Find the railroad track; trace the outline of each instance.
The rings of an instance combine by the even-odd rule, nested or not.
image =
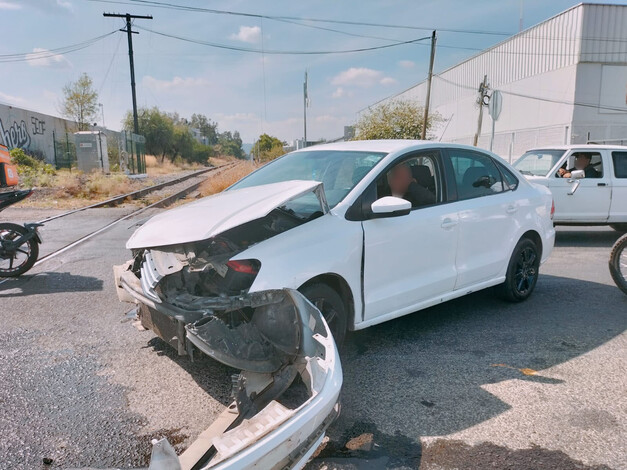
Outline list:
[[[150,209],[157,208],[166,207],[178,200],[195,191],[205,181],[204,179],[187,186],[180,190],[144,207],[139,208],[110,222],[103,226],[75,240],[52,252],[40,257],[36,262],[33,267],[37,266],[108,230],[118,224]],[[177,184],[206,173],[215,172],[217,174],[238,164],[236,162],[201,170],[177,179],[155,185],[129,193],[117,196],[113,198],[87,206],[69,211],[46,218],[38,223],[45,223],[86,210],[100,207],[111,206],[120,204],[128,199],[138,199],[150,193],[172,185]],[[0,284],[7,282],[13,278],[0,279]]]
[[[136,200],[151,193],[172,185],[178,184],[195,177],[207,173],[220,170],[221,171],[232,167],[238,163],[230,163],[219,166],[207,168],[191,173],[185,176],[144,188],[128,193],[116,196],[112,198],[86,206],[49,217],[37,222],[40,223],[45,223],[60,218],[89,209],[102,207],[119,205],[127,200]]]

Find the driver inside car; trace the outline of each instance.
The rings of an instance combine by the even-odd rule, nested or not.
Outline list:
[[[567,170],[563,167],[558,170],[558,176],[564,178],[570,178],[572,175],[572,171],[577,170],[583,170],[585,174],[585,178],[600,178],[601,176],[597,170],[591,164],[591,155],[586,153],[578,153],[574,154],[575,158],[575,167]]]
[[[404,162],[397,165],[390,170],[387,175],[387,180],[390,190],[392,196],[398,197],[406,200],[412,203],[412,207],[424,206],[435,203],[435,197],[433,193],[417,183],[413,177],[409,163]]]

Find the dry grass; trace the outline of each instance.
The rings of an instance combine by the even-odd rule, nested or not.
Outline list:
[[[16,206],[21,207],[46,208],[52,207],[66,209],[81,207],[89,203],[97,202],[154,184],[154,180],[148,178],[141,180],[131,180],[125,175],[120,173],[107,175],[99,173],[84,174],[76,171],[58,170],[56,175],[52,176],[52,181],[45,187],[38,187],[31,198],[25,200]]]
[[[218,193],[222,191],[236,182],[256,169],[256,166],[247,162],[241,162],[231,168],[220,171],[218,174],[210,176],[199,188],[200,196],[203,197]]]
[[[172,162],[165,158],[162,164],[157,157],[150,155],[146,155],[146,171],[149,176],[157,176],[175,173],[188,170],[197,170],[203,168],[203,166],[196,163],[192,164],[179,161]]]

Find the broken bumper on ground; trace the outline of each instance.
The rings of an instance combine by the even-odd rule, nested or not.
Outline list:
[[[190,300],[188,309],[158,301],[147,296],[139,279],[126,264],[115,268],[116,284],[120,300],[138,303],[142,309],[140,315],[148,315],[151,319],[142,318],[142,322],[179,349],[181,353],[192,353],[192,345],[219,361],[242,370],[240,374],[234,377],[234,403],[179,457],[165,440],[154,443],[150,469],[247,469],[302,468],[321,443],[326,429],[339,412],[338,399],[342,383],[342,372],[337,349],[329,329],[320,312],[297,291],[290,289],[273,290],[243,295]],[[249,320],[232,325],[213,313],[242,310],[253,311]]]

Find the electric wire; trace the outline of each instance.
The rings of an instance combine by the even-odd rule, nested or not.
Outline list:
[[[158,31],[147,28],[136,26],[136,28],[161,36],[210,47],[235,51],[242,52],[262,54],[283,55],[323,55],[344,54],[364,52],[385,49],[398,46],[412,44],[431,39],[430,36],[423,37],[395,43],[375,46],[343,50],[304,51],[294,50],[277,50],[267,49],[263,50],[259,49],[211,42],[188,38],[168,33]]]
[[[80,43],[64,46],[58,48],[24,53],[2,54],[0,56],[0,63],[20,62],[40,60],[61,55],[66,54],[87,48],[109,36],[110,36],[118,32],[115,30],[100,36],[89,39]]]

